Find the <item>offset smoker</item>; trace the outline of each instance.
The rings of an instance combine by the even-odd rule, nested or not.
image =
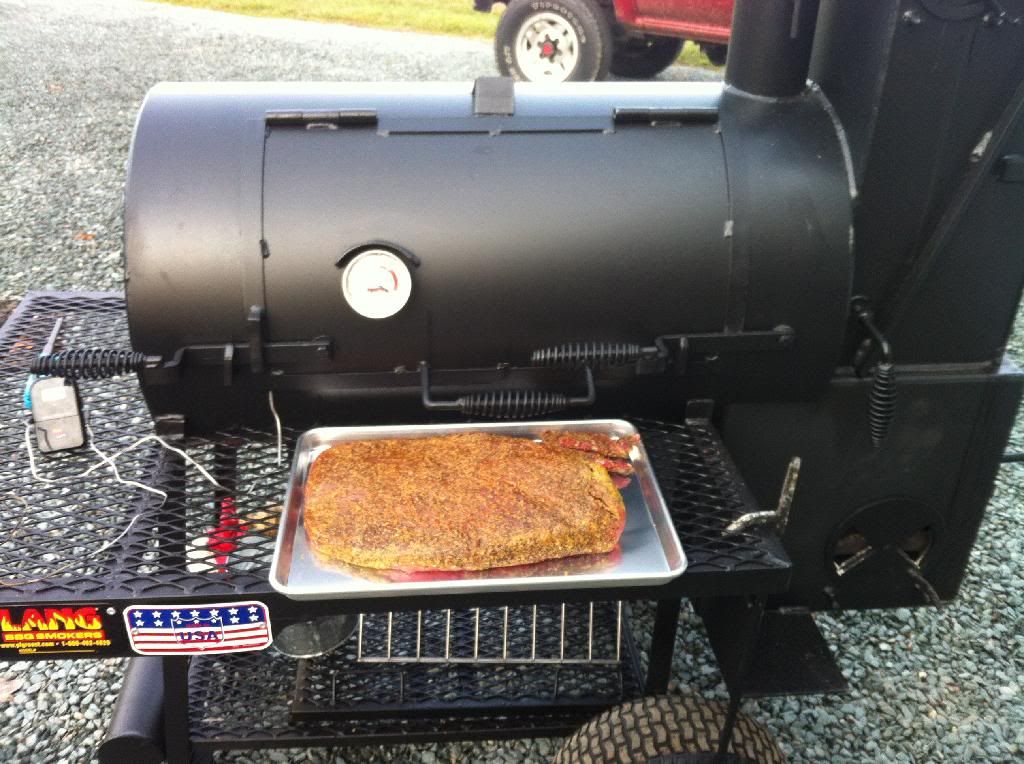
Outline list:
[[[358,649],[295,664],[261,655],[193,661],[188,689],[183,658],[164,659],[164,750],[149,703],[122,704],[104,754],[111,762],[128,751],[186,761],[189,750],[565,733],[602,707],[666,690],[680,598],[692,597],[707,626],[733,702],[705,717],[725,751],[744,696],[834,691],[844,684],[809,614],[811,610],[934,604],[956,595],[1021,395],[1022,376],[1002,355],[1024,280],[1024,23],[1024,3],[951,0],[864,3],[750,0],[737,4],[726,86],[614,84],[551,88],[480,80],[475,86],[163,85],[151,91],[140,116],[131,154],[125,212],[128,321],[135,358],[90,361],[95,374],[134,367],[159,432],[186,437],[227,488],[213,494],[172,458],[157,465],[173,498],[140,541],[149,555],[100,597],[115,608],[156,597],[189,601],[260,596],[281,625],[329,614],[360,614]],[[285,439],[314,424],[406,423],[517,416],[626,416],[638,424],[691,565],[670,585],[532,594],[319,603],[289,601],[268,589],[266,519],[280,496],[237,493],[261,476],[285,477],[273,460],[271,399],[285,426]],[[478,661],[493,638],[514,641],[531,626],[562,631],[553,675]],[[214,562],[197,563],[189,545],[229,510],[236,507],[253,531]],[[621,608],[602,600],[657,599],[647,678],[641,677]],[[420,661],[423,624],[460,635],[435,663]],[[154,671],[137,663],[124,692],[133,698]],[[777,761],[768,745],[733,749],[750,760]],[[599,729],[599,724],[566,744],[565,761]],[[553,657],[538,637],[511,647]],[[101,403],[103,381],[82,384]],[[279,684],[290,705],[267,699]],[[76,365],[66,352],[48,370]],[[270,691],[242,680],[265,675]],[[623,760],[647,760],[621,744]],[[572,640],[589,632],[590,654]]]
[[[157,417],[181,418],[186,433],[269,415],[266,391],[273,389],[285,419],[341,423],[425,418],[420,364],[430,365],[433,395],[516,387],[553,398],[532,413],[555,411],[558,396],[581,394],[580,367],[589,363],[598,384],[595,411],[617,412],[642,400],[649,411],[680,416],[687,398],[808,397],[828,383],[847,322],[851,271],[851,182],[839,129],[820,90],[777,107],[711,86],[600,85],[567,90],[483,80],[472,86],[162,85],[149,93],[137,125],[126,193],[126,254],[128,308],[134,349],[166,359],[161,368],[144,375],[146,397]],[[377,267],[383,282],[353,286],[351,274]],[[501,107],[488,104],[489,89],[501,90]]]

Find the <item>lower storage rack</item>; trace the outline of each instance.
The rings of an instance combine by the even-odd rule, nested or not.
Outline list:
[[[512,737],[529,728],[534,736],[565,734],[599,711],[643,694],[638,654],[628,627],[629,606],[609,601],[605,603],[411,611],[363,616],[361,627],[340,648],[324,656],[299,661],[271,653],[197,657],[191,661],[189,715],[193,744],[198,748],[279,747],[288,745],[389,743],[442,738],[458,739]]]

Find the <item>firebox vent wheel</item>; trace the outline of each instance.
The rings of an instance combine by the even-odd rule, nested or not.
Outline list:
[[[726,704],[708,701],[694,695],[644,697],[612,708],[593,719],[568,738],[555,756],[553,764],[695,764],[714,760],[734,764],[785,764],[786,759],[769,732],[764,726],[742,713],[738,714],[728,755],[717,759],[712,756],[716,751],[720,734],[726,719]]]

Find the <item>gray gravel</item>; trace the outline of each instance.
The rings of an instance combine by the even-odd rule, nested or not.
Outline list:
[[[0,0],[0,303],[32,289],[109,289],[121,287],[120,198],[132,123],[143,94],[155,82],[167,79],[467,79],[494,72],[490,46],[487,42],[234,16],[127,0],[32,1]],[[921,762],[946,761],[1004,761],[1024,757],[1024,622],[1024,557],[1022,465],[1003,470],[958,602],[940,610],[849,613],[818,618],[854,689],[849,697],[774,700],[748,704],[747,710],[770,726],[793,762],[848,761]],[[0,663],[0,761],[86,761],[93,757],[120,681],[121,661]],[[247,753],[224,757],[231,761],[541,762],[550,759],[555,743],[543,740],[352,750],[337,755],[319,751]],[[683,615],[676,661],[678,681],[714,696],[725,696],[699,622],[687,608]],[[676,66],[664,76],[674,79],[714,76]],[[1019,324],[1011,347],[1016,358],[1024,357],[1024,325]],[[640,612],[638,636],[643,637],[650,613]],[[1014,444],[1024,449],[1024,430],[1018,427]]]

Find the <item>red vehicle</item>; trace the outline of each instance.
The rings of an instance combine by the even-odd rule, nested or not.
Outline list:
[[[731,23],[733,0],[511,0],[498,25],[495,46],[498,69],[502,74],[526,81],[586,81],[603,79],[610,73],[620,77],[647,78],[654,76],[675,62],[686,39],[696,41],[714,65],[724,64]],[[489,13],[495,0],[474,0],[474,8]]]

